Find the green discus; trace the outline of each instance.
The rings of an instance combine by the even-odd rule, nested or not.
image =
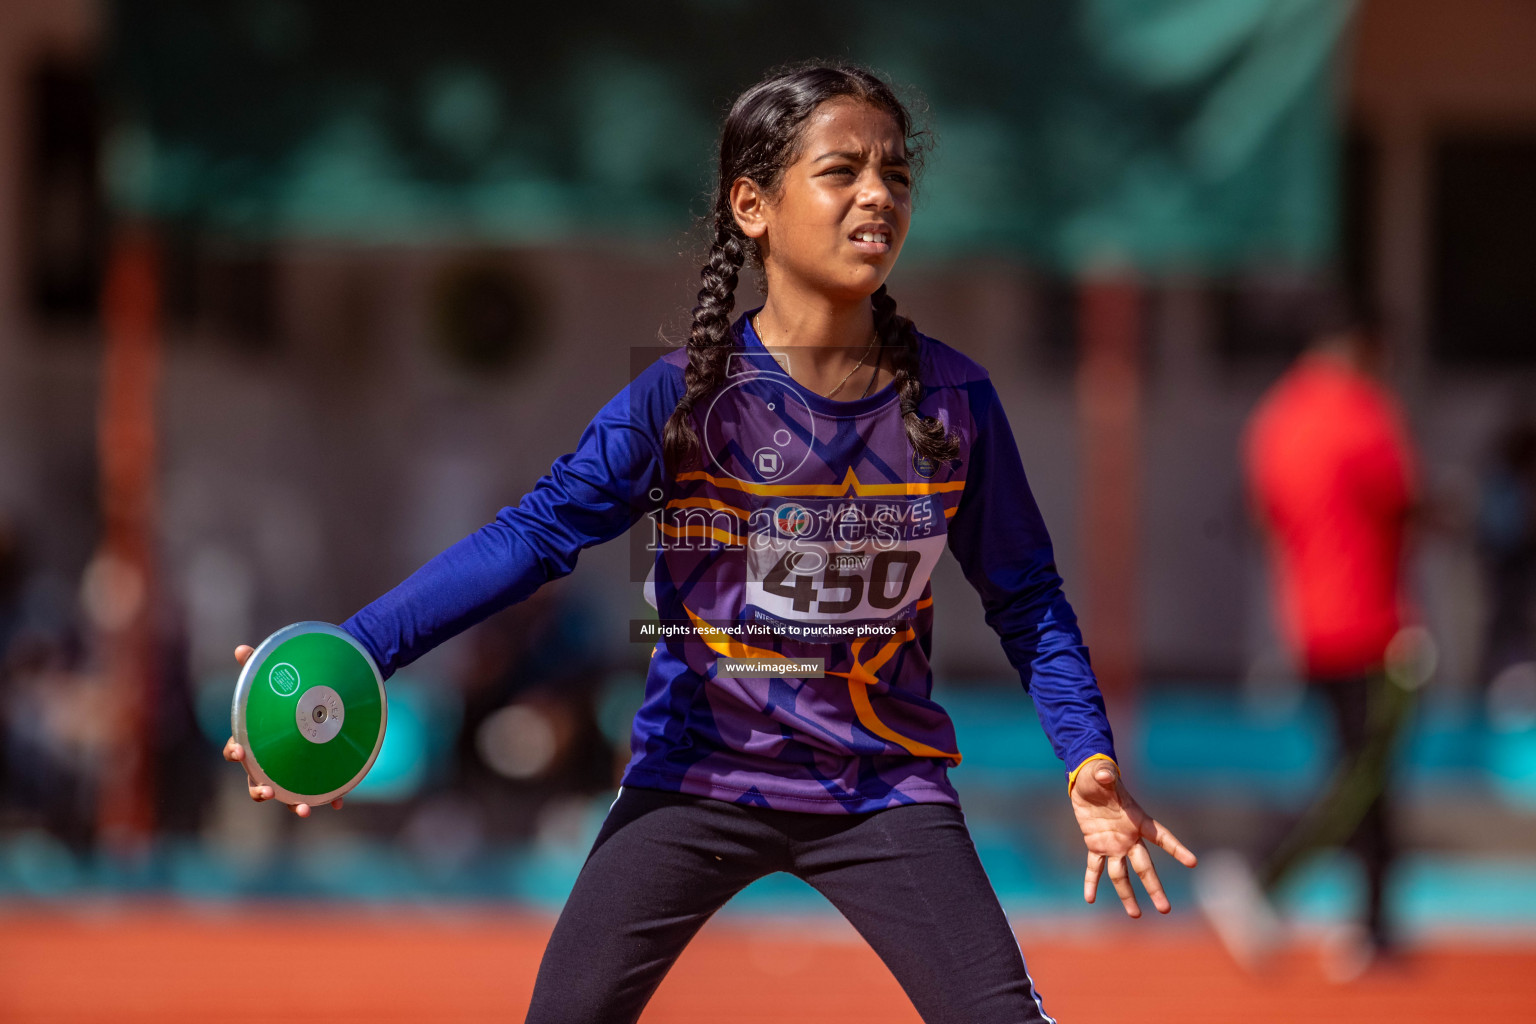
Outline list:
[[[245,764],[258,782],[271,785],[277,797],[287,803],[323,804],[353,789],[373,765],[382,744],[386,724],[387,708],[382,676],[368,653],[350,634],[333,624],[308,620],[284,627],[265,639],[245,662],[236,686],[232,707],[232,733],[246,751]]]

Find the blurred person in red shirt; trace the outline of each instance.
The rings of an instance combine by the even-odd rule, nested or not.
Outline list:
[[[1389,778],[1390,760],[1418,679],[1396,667],[1414,633],[1405,631],[1402,577],[1405,534],[1416,491],[1413,453],[1396,399],[1379,378],[1386,356],[1381,329],[1367,313],[1353,309],[1341,312],[1261,399],[1246,427],[1242,443],[1246,479],[1254,512],[1267,537],[1276,607],[1285,641],[1308,684],[1328,700],[1338,733],[1338,762],[1326,788],[1265,860],[1256,877],[1236,855],[1219,856],[1202,882],[1202,905],[1238,960],[1253,964],[1276,943],[1279,926],[1268,899],[1309,853],[1350,842],[1363,859],[1369,887],[1364,930],[1349,930],[1331,965],[1335,974],[1354,975],[1393,945],[1383,906],[1385,879],[1394,855]]]

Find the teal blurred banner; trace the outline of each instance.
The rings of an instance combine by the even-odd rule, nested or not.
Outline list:
[[[117,210],[221,234],[399,243],[440,241],[522,243],[571,238],[674,237],[706,208],[717,127],[732,97],[774,65],[809,58],[850,58],[870,64],[926,99],[938,142],[923,180],[909,250],[922,256],[997,250],[1071,273],[1099,264],[1215,271],[1258,265],[1308,267],[1328,262],[1335,246],[1339,50],[1353,6],[1349,0],[1043,0],[965,3],[656,0],[650,3],[516,4],[458,0],[114,0],[109,31],[107,189]]]

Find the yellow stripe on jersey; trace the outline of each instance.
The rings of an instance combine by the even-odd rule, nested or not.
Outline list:
[[[734,639],[726,632],[710,625],[684,604],[685,609],[696,628],[700,639],[719,655],[733,659],[779,660],[784,661],[792,660],[781,653],[754,647]]]
[[[682,499],[674,499],[668,502],[666,508],[707,508],[729,512],[743,519],[748,519],[749,512],[719,500],[710,498],[697,497]]]
[[[861,659],[861,651],[870,638],[862,637],[853,645],[854,666],[849,672],[827,671],[828,675],[845,676],[848,680],[850,696],[860,723],[872,733],[897,744],[916,756],[948,758],[956,767],[961,763],[962,755],[958,752],[944,751],[902,735],[880,720],[869,697],[868,687],[880,683],[876,673],[896,652],[902,644],[915,638],[915,631],[909,626],[906,630],[885,641],[880,650],[872,659],[866,662]]]
[[[963,490],[965,481],[961,480],[932,483],[901,482],[893,483],[865,483],[859,480],[854,469],[849,467],[842,482],[834,484],[763,484],[744,481],[731,477],[721,477],[699,470],[677,474],[676,481],[704,480],[717,487],[742,491],[763,496],[792,497],[812,497],[816,496],[839,497],[847,495],[850,491],[857,496],[919,495],[944,493]]]
[[[663,522],[658,524],[662,532],[668,536],[675,538],[708,538],[716,540],[722,543],[740,546],[744,544],[744,540],[731,532],[711,527],[697,526],[675,527]]]
[[[868,638],[862,637],[853,645],[854,665],[850,672],[827,671],[826,675],[847,677],[853,706],[860,723],[872,733],[898,745],[915,756],[949,758],[955,766],[961,763],[962,755],[958,752],[944,751],[902,735],[879,719],[870,700],[868,686],[881,682],[875,674],[905,642],[915,639],[915,632],[911,626],[887,640],[875,657],[867,662],[861,661],[860,654]],[[726,632],[710,625],[684,605],[703,642],[718,655],[732,659],[793,660],[780,653],[751,646],[734,639]]]

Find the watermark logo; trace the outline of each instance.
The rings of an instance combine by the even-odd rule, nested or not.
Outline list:
[[[783,465],[779,452],[771,448],[762,448],[755,453],[754,462],[758,471],[763,477],[771,479],[781,472]]]
[[[710,403],[702,418],[703,442],[712,471],[751,484],[770,481],[778,483],[790,479],[811,457],[818,421],[805,399],[796,392],[794,382],[787,372],[787,362],[760,360],[737,353],[731,357],[727,384]]]

